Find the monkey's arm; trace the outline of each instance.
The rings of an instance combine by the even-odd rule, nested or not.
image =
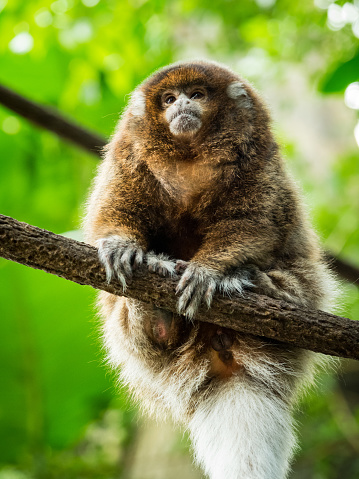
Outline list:
[[[131,277],[133,268],[134,270],[143,263],[144,253],[147,247],[146,234],[144,223],[141,224],[140,217],[135,211],[131,212],[124,204],[118,204],[118,200],[110,199],[97,211],[95,211],[92,219],[94,244],[98,247],[99,257],[105,268],[108,281],[115,275],[122,284],[125,289],[126,285],[126,278]]]
[[[248,262],[253,262],[262,264],[266,262],[268,257],[272,252],[278,242],[280,233],[273,223],[264,216],[247,219],[223,220],[211,226],[208,231],[200,248],[193,257],[192,261],[221,273],[226,273],[232,268]]]
[[[203,301],[210,306],[214,294],[217,289],[230,293],[236,292],[242,293],[244,288],[252,286],[249,270],[245,267],[247,263],[266,265],[273,257],[273,251],[279,239],[279,230],[265,217],[240,220],[223,220],[212,226],[205,237],[201,247],[193,257],[189,263],[178,262],[178,270],[184,270],[176,291],[180,295],[178,307],[180,313],[192,318]],[[231,276],[230,271],[241,266],[244,266],[241,272]]]
[[[138,267],[145,261],[151,271],[159,273],[163,276],[174,274],[175,264],[164,255],[155,255],[151,252],[147,252],[152,229],[160,216],[152,209],[147,207],[150,201],[149,192],[154,193],[155,185],[149,184],[151,179],[140,171],[123,171],[107,157],[101,165],[98,178],[88,202],[87,215],[84,223],[87,240],[98,247],[100,259],[106,270],[108,281],[115,275],[125,288],[127,279],[132,276],[132,271]]]

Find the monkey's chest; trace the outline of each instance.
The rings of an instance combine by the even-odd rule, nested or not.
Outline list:
[[[204,235],[204,227],[200,215],[193,213],[198,210],[197,206],[201,200],[201,196],[210,188],[214,180],[214,173],[213,168],[206,164],[194,163],[179,163],[167,166],[160,171],[155,169],[154,172],[163,187],[167,192],[171,198],[172,210],[169,214],[164,215],[164,222],[156,232],[152,240],[151,248],[158,253],[163,252],[168,254],[175,259],[181,259],[187,261],[193,257],[200,247],[202,243]]]
[[[169,222],[161,227],[153,237],[149,247],[157,253],[165,253],[169,255],[173,258],[188,261],[193,257],[200,247],[202,243],[204,235],[203,226],[200,220],[195,218],[189,212],[184,212],[179,215],[174,215]]]
[[[189,207],[191,204],[201,193],[210,188],[215,178],[215,173],[212,166],[204,163],[177,163],[173,165],[169,165],[158,171],[154,171],[155,175],[160,182],[162,186],[179,206],[185,208]]]

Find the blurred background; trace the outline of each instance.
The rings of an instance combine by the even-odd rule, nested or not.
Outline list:
[[[249,80],[262,92],[273,113],[274,127],[291,170],[302,185],[311,216],[327,250],[359,267],[359,1],[294,0],[166,0],[31,0],[0,0],[0,83],[33,100],[54,107],[82,125],[109,137],[132,89],[155,69],[177,60],[204,57],[226,63]],[[123,390],[119,391],[103,360],[94,305],[95,291],[0,258],[0,479],[56,478],[67,479],[158,479],[201,478],[201,474],[191,463],[188,441],[182,431],[175,432],[170,424],[158,425],[142,418]],[[60,234],[79,229],[84,201],[99,159],[35,126],[0,105],[0,213]],[[359,478],[359,362],[344,360],[338,374],[325,374],[319,379],[318,390],[307,395],[297,415],[301,447],[293,465],[293,479],[350,479]],[[340,314],[359,320],[359,285],[344,283]]]

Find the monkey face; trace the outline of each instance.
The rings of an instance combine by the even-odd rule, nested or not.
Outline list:
[[[179,62],[156,72],[139,86],[132,95],[123,129],[130,131],[129,141],[133,143],[137,152],[141,152],[141,156],[148,165],[166,165],[178,162],[198,161],[204,150],[211,150],[211,155],[205,157],[213,164],[226,163],[230,155],[235,151],[240,155],[240,151],[248,152],[248,145],[262,145],[265,149],[271,142],[268,125],[269,119],[264,106],[250,85],[229,69],[214,62],[197,61],[195,62]],[[260,141],[254,141],[253,134],[261,137]]]
[[[202,119],[204,107],[208,99],[208,96],[205,88],[195,86],[190,89],[182,90],[176,89],[165,92],[162,97],[162,103],[164,110],[164,118],[168,123],[170,131],[174,136],[190,136],[196,134],[202,125]]]
[[[227,91],[228,85],[238,78],[223,69],[215,69],[212,64],[200,63],[181,63],[160,71],[148,80],[142,89],[146,99],[146,112],[151,115],[152,120],[155,116],[169,134],[177,140],[200,142],[209,134],[208,126],[214,127],[217,123],[212,120],[217,117],[223,118],[231,98]]]

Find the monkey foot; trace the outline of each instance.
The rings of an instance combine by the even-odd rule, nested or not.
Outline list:
[[[159,274],[159,275],[164,277],[168,276],[173,277],[176,273],[176,263],[170,259],[167,255],[162,253],[160,254],[156,254],[150,251],[146,256],[146,261],[150,272]]]

